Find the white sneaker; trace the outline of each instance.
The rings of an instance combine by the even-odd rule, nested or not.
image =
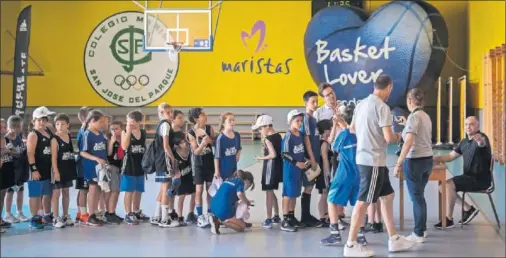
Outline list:
[[[166,217],[159,222],[158,226],[163,228],[167,228],[174,227],[170,224],[174,223],[172,222],[168,215],[167,217]]]
[[[12,213],[7,213],[9,214],[6,214],[4,221],[6,221],[12,224],[17,223],[21,222],[20,221],[19,219],[15,217]]]
[[[375,255],[373,251],[369,250],[368,249],[366,246],[358,245],[360,244],[356,243],[352,246],[351,247],[346,244],[344,248],[344,254],[343,252],[344,257],[371,257]]]
[[[58,218],[54,218],[53,222],[53,226],[56,228],[63,228],[65,227],[65,223],[64,223],[62,218],[60,217],[56,217]]]
[[[398,236],[397,240],[393,240],[391,237],[388,242],[389,252],[398,252],[407,250],[413,247],[415,243],[415,242],[410,241],[403,236],[399,235]]]
[[[22,213],[23,212],[18,212],[17,214],[17,218],[22,222],[27,222],[31,220]]]
[[[421,237],[417,236],[414,232],[412,234],[406,237],[406,239],[412,242],[419,243],[424,243],[425,239],[425,236]]]
[[[172,228],[179,227],[180,225],[179,221],[177,220],[172,220],[170,224],[170,228]]]
[[[197,222],[197,226],[201,228],[207,227],[209,224],[209,220],[205,215],[201,215],[199,216],[198,217]]]
[[[427,238],[428,236],[428,232],[426,231],[424,231],[424,238]]]
[[[161,217],[159,216],[153,216],[155,217],[151,217],[150,224],[155,225],[159,225],[161,222]]]

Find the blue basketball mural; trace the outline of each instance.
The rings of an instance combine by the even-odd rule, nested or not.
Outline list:
[[[387,103],[392,106],[404,106],[406,92],[412,88],[433,86],[440,74],[445,60],[445,52],[448,46],[448,32],[446,24],[438,10],[427,2],[419,1],[394,1],[379,7],[370,17],[363,11],[354,7],[333,6],[321,10],[310,20],[305,33],[304,44],[306,61],[313,80],[318,84],[327,82],[331,84],[339,100],[359,100],[368,96],[373,90],[373,83],[378,76],[383,73],[390,75],[394,82],[394,88]]]

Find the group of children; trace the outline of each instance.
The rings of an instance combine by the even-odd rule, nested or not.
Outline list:
[[[236,168],[242,152],[240,134],[234,130],[235,118],[233,113],[227,112],[220,116],[218,134],[207,122],[207,116],[202,108],[191,108],[187,119],[194,125],[186,132],[182,132],[186,121],[183,112],[174,109],[165,102],[158,106],[159,123],[152,143],[155,181],[160,185],[153,217],[146,216],[139,207],[147,176],[143,160],[147,157],[146,133],[141,127],[142,113],[138,111],[128,112],[125,125],[120,121],[108,121],[109,117],[99,110],[83,106],[78,113],[81,126],[77,135],[77,153],[74,148],[69,130],[70,120],[66,114],[57,114],[52,124],[48,119],[56,114],[45,107],[35,108],[32,118],[33,126],[25,141],[22,135],[23,119],[12,115],[6,123],[2,120],[2,165],[1,169],[2,207],[5,199],[7,210],[5,220],[1,220],[2,231],[12,223],[29,220],[32,228],[42,228],[49,223],[58,228],[75,225],[69,215],[69,190],[76,182],[78,211],[74,222],[95,226],[110,224],[149,222],[160,227],[177,227],[191,223],[203,228],[210,226],[213,233],[219,234],[220,224],[241,232],[252,225],[237,216],[239,208],[244,209],[253,205],[244,194],[245,190],[255,187],[253,174]],[[330,236],[320,242],[326,245],[341,241],[339,231],[348,226],[344,219],[344,207],[349,203],[353,206],[358,196],[359,177],[355,163],[356,137],[347,130],[353,115],[354,106],[343,106],[337,109],[331,120],[316,121],[313,115],[318,106],[318,94],[309,90],[303,97],[307,112],[290,111],[287,117],[289,129],[284,136],[274,130],[272,117],[264,115],[259,116],[252,129],[260,131],[263,143],[263,155],[255,159],[263,161],[261,186],[266,193],[267,219],[261,224],[265,228],[271,228],[278,223],[283,231],[295,232],[300,227],[330,227]],[[367,244],[363,234],[367,229],[378,232],[382,231],[379,217],[374,215],[375,206],[371,205],[370,222],[365,225],[357,241]],[[315,218],[310,211],[311,194],[316,187],[320,195],[318,206],[320,219]],[[28,184],[31,219],[22,214],[24,182]],[[124,193],[125,219],[115,213],[120,191]],[[282,181],[282,219],[279,212],[278,198],[274,192]],[[296,200],[301,196],[301,211],[300,222],[294,215]],[[17,193],[17,216],[11,213],[12,194]],[[189,211],[185,220],[183,208],[186,197],[191,197]],[[222,182],[213,197],[209,194],[209,190],[216,181]],[[203,211],[203,195],[206,189],[207,215]],[[63,214],[59,213],[60,195]]]

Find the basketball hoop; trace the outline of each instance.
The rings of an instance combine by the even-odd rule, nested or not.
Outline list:
[[[170,42],[166,43],[166,49],[168,53],[169,57],[170,60],[174,62],[178,60],[177,59],[179,53],[184,45],[184,42]]]

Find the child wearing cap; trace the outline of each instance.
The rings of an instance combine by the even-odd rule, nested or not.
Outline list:
[[[300,131],[304,115],[305,114],[296,110],[293,110],[288,113],[287,120],[289,125],[289,129],[286,133],[282,143],[283,171],[283,189],[282,193],[283,197],[282,203],[284,216],[281,226],[281,230],[291,232],[297,231],[297,227],[301,227],[301,223],[295,218],[294,214],[296,203],[296,199],[301,196],[302,178],[303,171],[306,169],[303,136]]]
[[[282,141],[282,136],[273,129],[273,119],[268,115],[263,115],[257,118],[255,125],[251,128],[254,130],[259,130],[263,141],[263,156],[255,158],[258,160],[262,160],[263,162],[261,185],[262,185],[262,191],[265,191],[266,195],[266,199],[267,219],[263,222],[262,226],[267,229],[272,228],[272,226],[281,223],[279,215],[278,199],[273,190],[278,190],[279,183],[283,181],[283,161],[281,153]],[[274,217],[272,212],[274,209]]]
[[[303,122],[300,131],[304,138],[305,156],[311,163],[311,168],[315,169],[318,165],[320,158],[320,136],[317,129],[317,122],[313,115],[318,107],[318,93],[311,91],[306,91],[303,96],[303,100],[306,108],[306,112],[304,115]],[[315,184],[315,180],[309,181],[305,175],[302,175],[302,180],[304,189],[301,200],[301,222],[308,226],[315,227],[323,227],[321,221],[315,218],[310,212],[311,193]]]
[[[44,107],[40,107],[35,109],[32,116],[33,122],[33,128],[27,138],[27,155],[30,172],[30,177],[28,183],[30,212],[32,216],[30,226],[34,228],[40,229],[44,227],[43,222],[48,223],[52,223],[53,219],[51,213],[51,198],[52,194],[51,175],[51,137],[46,128],[49,116],[55,114]],[[43,214],[40,214],[41,207],[43,210]],[[45,215],[43,219],[41,215]]]

